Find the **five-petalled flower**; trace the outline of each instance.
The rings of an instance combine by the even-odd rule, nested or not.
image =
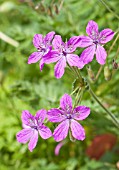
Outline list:
[[[25,144],[25,143],[29,142],[28,147],[31,152],[33,151],[33,150],[36,146],[38,139],[38,132],[43,139],[47,139],[52,136],[52,133],[50,129],[43,124],[45,123],[43,123],[46,117],[47,111],[43,109],[42,109],[38,111],[34,117],[28,110],[24,110],[22,113],[21,119],[22,119],[23,126],[23,130],[21,130],[21,131],[17,133],[16,137],[18,142]]]
[[[64,94],[61,99],[60,102],[60,107],[61,109],[54,108],[48,111],[48,118],[50,122],[54,122],[56,123],[61,122],[56,128],[54,131],[53,135],[54,139],[58,142],[63,140],[64,139],[65,139],[68,134],[68,131],[71,130],[72,135],[75,139],[80,140],[84,140],[85,138],[85,131],[83,127],[76,121],[78,120],[82,120],[86,118],[90,113],[90,108],[89,108],[85,106],[78,106],[75,108],[72,107],[72,99],[68,94]]]
[[[93,60],[95,53],[96,55],[96,59],[99,64],[104,65],[105,63],[105,59],[106,61],[107,54],[104,48],[103,49],[103,45],[111,40],[112,40],[113,36],[114,36],[114,32],[110,29],[109,28],[105,29],[100,32],[98,31],[98,27],[97,23],[92,20],[91,19],[88,23],[87,28],[86,26],[86,31],[88,35],[89,36],[80,36],[82,40],[81,43],[80,45],[79,43],[79,47],[87,47],[82,53],[80,56],[80,60],[81,60],[85,63],[83,64],[87,64]]]
[[[42,70],[44,65],[43,60],[44,57],[48,56],[52,49],[51,42],[55,33],[53,30],[52,32],[49,32],[44,38],[42,34],[35,34],[34,38],[33,39],[33,43],[37,50],[37,52],[33,52],[29,57],[28,60],[28,64],[35,63],[39,61],[40,61],[40,65],[38,66],[40,66],[40,70]]]
[[[61,36],[59,35],[55,35],[54,40],[53,38],[52,44],[54,48],[54,54],[52,51],[51,55],[47,55],[44,59],[43,61],[47,64],[57,62],[57,64],[56,64],[54,69],[55,71],[55,77],[59,79],[60,78],[63,76],[66,65],[67,62],[70,66],[75,66],[81,69],[84,65],[82,61],[80,60],[78,55],[72,53],[76,50],[76,49],[81,43],[81,38],[78,36],[74,36],[69,39],[66,43],[63,42]]]

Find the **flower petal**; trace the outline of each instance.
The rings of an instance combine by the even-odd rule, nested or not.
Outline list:
[[[86,28],[86,33],[91,37],[92,37],[98,34],[98,25],[95,21],[91,20],[88,22],[88,24]]]
[[[34,130],[33,135],[30,140],[28,145],[29,151],[30,149],[31,153],[36,146],[38,139],[38,131]]]
[[[73,116],[73,118],[77,120],[84,120],[87,116],[88,118],[88,116],[90,113],[90,108],[89,108],[85,106],[80,106],[76,107],[73,111],[74,118]]]
[[[67,134],[68,134],[69,126],[69,120],[66,120],[64,121],[58,125],[54,131],[53,135],[54,139],[58,142],[61,141],[66,138]]]
[[[39,46],[43,43],[43,35],[41,34],[35,34],[33,40],[34,47],[35,46],[38,50]]]
[[[78,140],[84,140],[85,138],[85,131],[83,127],[76,121],[72,119],[71,122],[70,126],[71,128],[72,136]]]
[[[48,55],[43,58],[44,63],[48,64],[53,63],[58,61],[61,57],[58,52],[59,51],[55,51],[53,50],[49,52]]]
[[[37,120],[38,125],[42,124],[44,121],[46,117],[47,111],[44,109],[42,109],[38,111],[37,112],[35,116],[36,121]]]
[[[28,60],[28,64],[35,63],[41,59],[43,55],[43,53],[41,52],[34,52],[29,56]]]
[[[64,94],[60,100],[60,106],[65,112],[66,110],[68,114],[69,111],[71,114],[72,108],[72,99],[70,95],[66,94]]]
[[[102,46],[98,45],[97,44],[96,55],[96,59],[99,64],[104,65],[105,63],[105,59],[106,61],[107,54],[105,50]]]
[[[107,28],[107,29],[102,30],[100,33],[100,43],[103,44],[104,44],[110,41],[110,39],[111,41],[114,36],[114,32],[110,29]]]
[[[61,36],[59,35],[55,35],[54,40],[53,38],[52,44],[55,50],[60,50],[62,47],[63,42]]]
[[[50,32],[47,34],[46,35],[44,38],[44,43],[50,43],[53,38],[53,37],[55,34],[55,32],[53,31],[51,32]]]
[[[55,77],[58,79],[62,77],[63,76],[66,65],[66,61],[65,57],[62,57],[57,63],[55,66],[54,71],[55,69]]]
[[[81,38],[81,42],[79,46],[80,47],[87,47],[93,44],[93,41],[90,37],[86,36],[80,36]]]
[[[50,109],[48,112],[48,118],[50,122],[60,122],[64,120],[65,118],[66,120],[66,118],[63,113],[60,109],[52,108],[54,109]]]
[[[68,41],[68,43],[67,41],[65,46],[66,52],[71,53],[75,51],[78,46],[79,48],[79,46],[81,43],[81,37],[79,36],[75,36],[71,37]]]
[[[22,110],[22,117],[21,115],[22,123],[25,125],[30,126],[34,125],[34,117],[28,110],[24,110],[23,112]]]
[[[67,61],[70,66],[76,66],[81,69],[81,67],[82,69],[84,65],[83,61],[81,61],[78,55],[74,54],[67,54],[66,59],[67,57]]]
[[[31,128],[26,128],[28,129],[24,129],[17,133],[16,135],[17,141],[24,144],[28,142],[29,141],[33,134],[33,129]]]
[[[63,142],[58,143],[56,147],[55,148],[55,155],[59,155],[60,150],[62,146],[67,142],[65,141],[61,141]]]
[[[80,56],[80,60],[83,61],[84,64],[87,64],[93,60],[95,52],[96,46],[94,45],[90,45],[92,46],[87,47],[82,53]]]
[[[42,126],[39,130],[38,130],[40,135],[43,139],[47,139],[52,136],[52,134],[51,130],[47,127],[43,125]]]

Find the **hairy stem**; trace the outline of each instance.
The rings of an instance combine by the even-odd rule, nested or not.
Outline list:
[[[118,20],[119,18],[119,17],[107,4],[103,1],[105,0],[99,0],[107,9],[107,10],[113,14],[114,14],[114,15]]]
[[[101,65],[96,75],[95,82],[97,80],[103,68],[103,66]]]
[[[115,116],[102,104],[95,94],[92,90],[93,89],[89,88],[89,92],[91,95],[96,101],[106,112],[111,118],[113,122],[115,125],[116,126],[119,128],[119,122]]]

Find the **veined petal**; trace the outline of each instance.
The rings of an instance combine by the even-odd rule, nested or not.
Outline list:
[[[93,41],[90,37],[86,36],[80,36],[81,38],[81,44],[80,42],[79,47],[87,47],[93,44]]]
[[[52,135],[52,134],[51,130],[47,127],[43,125],[42,126],[39,130],[38,130],[40,135],[43,139],[47,139],[51,137]]]
[[[33,134],[29,142],[28,147],[31,152],[33,151],[33,150],[36,146],[38,139],[38,131],[34,130]]]
[[[114,36],[114,32],[110,29],[107,28],[107,29],[102,30],[100,33],[100,43],[103,44],[104,44],[110,41],[110,39],[111,41]]]
[[[81,37],[79,36],[75,36],[71,37],[68,41],[68,43],[67,41],[65,46],[66,52],[67,52],[71,53],[75,51],[78,46],[79,48],[79,46],[81,43]]]
[[[52,31],[47,34],[46,35],[44,38],[44,43],[50,43],[53,38],[53,36],[56,34],[54,33],[56,32]]]
[[[70,126],[71,128],[72,136],[78,140],[84,140],[85,138],[85,131],[83,127],[76,121],[73,119],[72,118]]]
[[[34,52],[29,56],[28,60],[28,64],[35,63],[41,59],[43,55],[43,53],[41,52]]]
[[[76,107],[73,111],[74,118],[73,116],[73,118],[77,120],[83,120],[87,117],[89,116],[90,112],[90,108],[89,108],[85,106],[80,106]]]
[[[64,94],[60,100],[60,108],[62,108],[65,112],[66,110],[68,114],[69,111],[71,114],[72,108],[72,99],[70,95],[66,94]]]
[[[80,60],[83,61],[84,64],[87,64],[93,60],[96,48],[96,46],[94,45],[90,45],[92,46],[87,47],[82,53],[80,56]]]
[[[88,24],[86,28],[86,32],[90,37],[94,36],[98,34],[98,25],[95,21],[91,20],[88,22]]]
[[[66,138],[67,134],[68,134],[69,126],[69,120],[66,120],[64,121],[58,125],[54,131],[53,135],[54,139],[58,142],[61,141]]]
[[[43,35],[41,34],[35,34],[33,40],[34,47],[35,46],[38,50],[39,46],[43,43]]]
[[[62,77],[63,76],[66,65],[66,61],[65,57],[62,57],[57,63],[55,66],[54,71],[55,69],[55,77],[58,79]]]
[[[23,125],[24,124],[28,126],[30,126],[34,125],[34,117],[28,110],[24,110],[23,112],[22,110],[22,116],[21,117]]]
[[[31,128],[26,128],[28,129],[24,129],[17,133],[16,135],[17,141],[24,144],[28,142],[29,141],[33,134],[33,129]]]
[[[54,109],[49,110],[47,114],[48,114],[48,118],[50,122],[60,122],[66,119],[66,118],[63,113],[60,109],[52,108]]]
[[[70,66],[76,66],[81,69],[81,67],[82,69],[84,65],[83,61],[80,60],[78,55],[74,54],[67,54],[66,59],[67,57],[67,61]]]
[[[98,45],[97,44],[96,55],[96,59],[99,64],[104,65],[105,63],[105,59],[106,61],[107,54],[105,50],[102,46]]]
[[[52,44],[55,50],[60,50],[62,47],[63,42],[61,36],[59,35],[55,35],[54,40],[53,38]]]
[[[37,112],[35,116],[36,121],[37,120],[38,125],[42,124],[44,121],[46,117],[47,111],[44,109],[42,109],[38,111]]]
[[[43,58],[44,63],[48,64],[53,63],[58,61],[61,57],[58,52],[59,51],[55,51],[53,50],[49,52],[48,55]]]

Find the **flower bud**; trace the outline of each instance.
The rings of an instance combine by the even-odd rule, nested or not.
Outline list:
[[[59,14],[59,10],[57,5],[55,4],[54,3],[53,7],[56,14]]]
[[[113,69],[118,69],[118,63],[114,60],[116,59],[113,59],[112,64],[113,65]]]
[[[49,16],[53,17],[53,15],[51,6],[50,5],[47,9],[47,13]]]
[[[95,76],[93,71],[90,66],[88,67],[87,68],[88,75],[92,81],[95,81]]]
[[[112,73],[108,66],[105,66],[104,69],[104,74],[105,80],[109,81],[111,79],[112,75]]]

